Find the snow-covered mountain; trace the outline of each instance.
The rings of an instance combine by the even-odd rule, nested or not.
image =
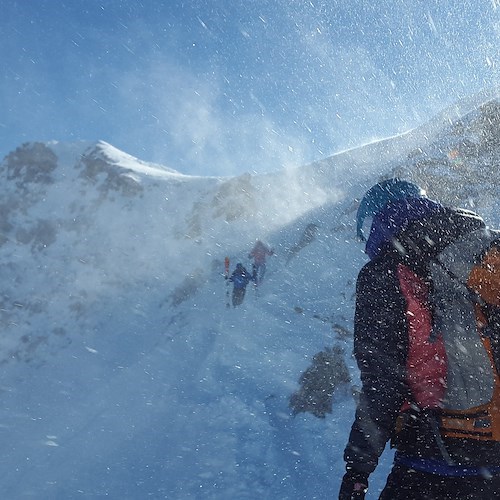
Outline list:
[[[476,99],[446,111],[426,127],[333,156],[315,164],[257,176],[246,174],[235,178],[191,177],[158,165],[147,164],[102,142],[96,144],[26,143],[5,157],[0,166],[0,216],[1,334],[0,341],[1,390],[0,429],[4,451],[0,466],[2,498],[108,498],[319,499],[335,497],[343,470],[342,453],[352,419],[357,372],[350,356],[355,276],[366,259],[361,245],[353,237],[356,205],[365,190],[383,176],[402,175],[424,186],[431,197],[477,210],[493,226],[499,226],[500,103],[497,98],[486,102]],[[314,356],[331,348],[343,354],[352,379],[334,394],[332,412],[322,419],[306,412],[292,416],[288,400],[299,388],[299,377],[310,366]],[[269,259],[267,279],[258,290],[249,289],[243,306],[226,309],[227,284],[223,278],[224,256],[250,266],[247,255],[257,237],[268,242],[277,254]],[[370,485],[374,499],[390,460],[389,451]],[[310,238],[303,238],[305,229],[315,228]]]

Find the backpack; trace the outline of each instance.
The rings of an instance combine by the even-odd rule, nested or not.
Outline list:
[[[249,274],[248,273],[245,268],[240,268],[242,269],[236,269],[233,273],[230,279],[234,284],[235,288],[245,288],[250,280]]]
[[[500,233],[484,228],[464,235],[445,248],[431,264],[431,276],[433,287],[430,298],[434,309],[434,332],[442,335],[446,353],[447,368],[446,389],[441,405],[441,433],[448,437],[467,437],[473,439],[500,441],[500,382],[498,369],[499,359],[496,347],[500,338],[500,332],[498,320],[500,307],[500,247],[497,246],[500,240]]]
[[[413,401],[420,409],[435,411],[439,418],[439,431],[441,436],[500,441],[500,380],[499,376],[500,348],[500,233],[487,229],[479,217],[467,211],[449,211],[443,231],[443,217],[418,222],[401,234],[393,244],[405,257],[398,267],[399,280],[408,304],[409,345],[407,367],[407,379]],[[426,266],[429,283],[424,281],[405,261],[419,262]]]

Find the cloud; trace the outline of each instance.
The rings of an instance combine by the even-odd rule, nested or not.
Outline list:
[[[274,122],[270,114],[265,112],[258,98],[250,96],[249,103],[236,102],[231,84],[219,74],[200,75],[169,60],[154,60],[140,72],[117,75],[120,105],[128,110],[133,127],[121,126],[120,138],[125,145],[129,136],[139,137],[156,162],[164,163],[185,173],[200,173],[204,165],[207,174],[222,175],[233,175],[242,171],[242,167],[249,171],[260,171],[272,170],[291,164],[297,165],[302,161],[303,138],[285,133],[278,123]],[[173,165],[171,158],[181,158],[183,165]]]

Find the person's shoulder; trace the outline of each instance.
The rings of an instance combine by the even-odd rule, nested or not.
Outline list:
[[[400,262],[395,252],[388,251],[381,256],[367,262],[361,269],[358,275],[358,283],[365,283],[369,282],[378,283],[383,283],[394,278],[398,265]]]
[[[356,306],[359,311],[367,311],[371,314],[386,314],[382,311],[399,311],[404,299],[402,294],[400,269],[401,261],[393,253],[387,253],[382,257],[374,259],[367,263],[359,272],[356,284]]]
[[[414,220],[402,231],[397,236],[398,245],[404,250],[404,261],[412,265],[421,266],[438,255],[449,244],[466,234],[485,227],[483,219],[475,213],[466,209],[441,206],[437,211],[423,218]]]

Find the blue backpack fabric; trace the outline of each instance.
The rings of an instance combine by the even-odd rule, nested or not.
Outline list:
[[[251,279],[251,277],[247,270],[240,264],[238,264],[235,270],[230,277],[230,281],[234,283],[234,288],[239,289],[245,288],[248,284]]]

